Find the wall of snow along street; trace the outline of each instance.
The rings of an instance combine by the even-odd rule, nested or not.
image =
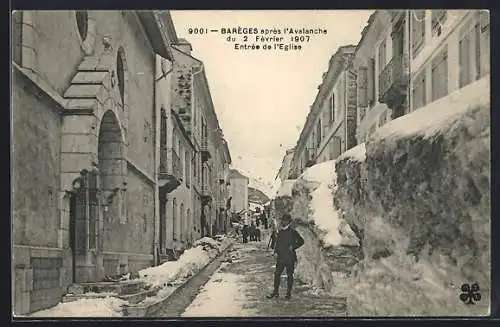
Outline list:
[[[360,240],[364,259],[352,269],[352,274],[348,281],[350,315],[488,315],[490,278],[490,106],[479,106],[437,119],[428,114],[426,123],[404,130],[404,121],[393,121],[381,130],[375,138],[366,144],[366,158],[364,162],[342,158],[336,162],[337,185],[333,196],[337,209],[356,233]],[[459,300],[460,286],[464,283],[479,282],[482,298],[475,306],[467,306]],[[420,124],[417,118],[412,124]],[[423,117],[426,113],[417,113]]]
[[[424,108],[386,124],[365,144],[361,144],[343,154],[339,158],[310,167],[295,181],[290,196],[278,196],[274,201],[276,217],[288,210],[294,218],[297,229],[305,239],[305,245],[297,251],[298,259],[296,274],[298,278],[317,287],[321,287],[337,296],[347,296],[350,315],[370,316],[447,315],[485,315],[489,313],[490,283],[490,107],[485,105],[470,107],[464,104],[460,107],[441,107],[439,113],[432,113],[436,108]],[[459,300],[461,284],[480,284],[482,300],[470,307]]]

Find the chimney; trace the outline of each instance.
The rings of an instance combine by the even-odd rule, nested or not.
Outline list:
[[[179,50],[185,53],[190,55],[192,50],[192,46],[191,45],[186,39],[180,38],[178,39],[178,43],[174,45],[179,49]]]

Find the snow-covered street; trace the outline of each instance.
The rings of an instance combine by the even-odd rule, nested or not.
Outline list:
[[[285,316],[289,317],[306,316],[346,316],[346,299],[342,297],[332,297],[313,289],[297,280],[295,281],[291,299],[286,301],[283,297],[286,285],[286,277],[284,273],[282,277],[280,299],[267,299],[266,295],[272,290],[272,284],[274,269],[274,258],[266,248],[268,239],[266,238],[262,242],[238,243],[234,245],[235,252],[237,259],[230,263],[224,263],[213,275],[181,316],[186,317],[237,317],[260,316]]]

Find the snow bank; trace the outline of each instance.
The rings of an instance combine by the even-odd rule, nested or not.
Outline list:
[[[336,163],[337,185],[333,197],[341,217],[347,221],[361,241],[363,260],[353,267],[349,280],[349,312],[354,315],[372,316],[421,315],[486,315],[489,311],[491,230],[490,110],[489,106],[468,107],[466,103],[457,103],[457,107],[447,107],[438,102],[389,123],[366,143],[366,161],[341,160]],[[483,299],[474,306],[468,306],[457,300],[461,283],[473,281],[480,283]]]
[[[204,237],[194,242],[193,248],[188,249],[175,261],[168,261],[158,266],[153,267],[149,267],[139,271],[140,279],[153,286],[165,287],[169,283],[171,283],[185,276],[190,276],[194,274],[207,264],[220,253],[221,249],[231,241],[224,235],[217,235],[213,237],[218,240],[208,237]]]
[[[189,273],[193,274],[207,264],[208,264],[211,258],[209,254],[203,249],[203,246],[196,246],[185,251],[177,261],[168,261],[158,266],[147,268],[139,271],[140,279],[145,281],[152,286],[167,286],[165,285]]]
[[[350,149],[339,156],[336,160],[337,162],[341,161],[345,159],[349,159],[354,160],[360,162],[364,162],[366,159],[366,148],[365,143],[362,143]]]
[[[122,317],[122,312],[121,307],[129,302],[113,297],[105,297],[107,298],[93,299],[80,299],[75,301],[64,303],[60,303],[55,307],[30,314],[29,317]]]
[[[335,164],[340,159],[323,162],[308,168],[298,179],[309,184],[310,208],[311,209],[309,217],[323,233],[321,240],[325,246],[337,246],[341,245],[350,246],[359,246],[359,241],[350,227],[345,221],[341,219],[335,207],[332,195],[336,188],[336,181]],[[365,146],[362,144],[345,153],[343,158],[349,158],[361,162],[365,160]],[[311,185],[316,185],[316,187],[311,187]]]

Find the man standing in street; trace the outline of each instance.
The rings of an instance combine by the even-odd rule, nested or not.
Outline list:
[[[295,250],[299,248],[304,244],[304,240],[301,236],[295,229],[291,227],[292,219],[290,214],[287,213],[283,215],[280,221],[280,229],[277,235],[274,252],[277,256],[276,263],[276,268],[274,276],[274,288],[272,293],[266,296],[269,298],[279,297],[279,288],[281,276],[284,269],[286,269],[287,277],[287,292],[285,298],[290,300],[293,281],[293,276],[295,265],[297,258]]]

